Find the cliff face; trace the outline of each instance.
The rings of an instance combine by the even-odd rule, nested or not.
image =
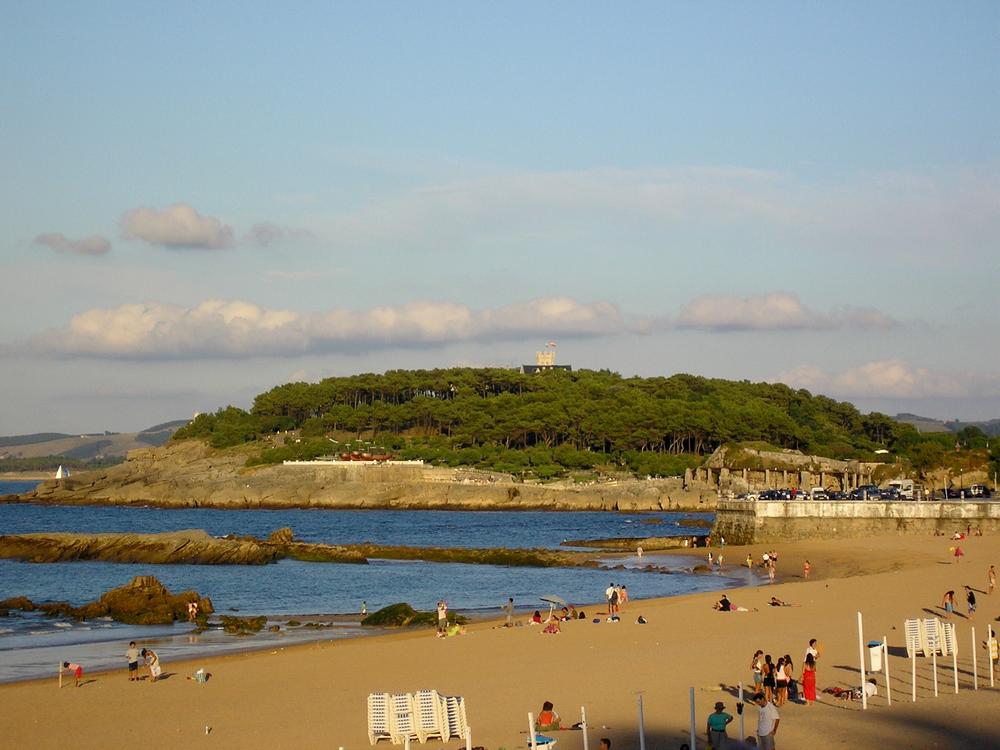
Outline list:
[[[576,485],[570,482],[541,485],[515,482],[510,476],[487,472],[430,467],[393,465],[309,466],[269,466],[245,468],[246,454],[237,450],[217,451],[198,441],[182,441],[154,449],[133,451],[122,465],[42,483],[35,491],[19,497],[22,501],[61,504],[144,504],[168,507],[265,508],[311,507],[336,509],[379,508],[411,509],[610,510],[633,511],[678,509],[713,510],[716,493],[684,490],[680,479],[634,480]]]

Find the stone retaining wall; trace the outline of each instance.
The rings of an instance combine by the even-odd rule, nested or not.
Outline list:
[[[730,544],[768,543],[807,539],[825,539],[910,534],[932,535],[937,531],[950,536],[957,530],[965,531],[967,526],[980,527],[985,534],[1000,531],[1000,502],[983,501],[979,502],[958,501],[936,502],[891,501],[753,501],[719,500],[712,536],[723,535]]]

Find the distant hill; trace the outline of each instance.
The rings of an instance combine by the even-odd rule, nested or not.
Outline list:
[[[898,422],[910,424],[922,433],[943,432],[958,432],[967,427],[977,427],[989,436],[1000,436],[1000,418],[983,421],[944,421],[909,413],[901,413],[896,415],[894,419]]]
[[[8,436],[0,436],[0,459],[30,459],[61,456],[70,459],[89,460],[99,458],[123,457],[131,450],[146,447],[157,447],[165,444],[176,430],[187,424],[188,420],[173,420],[136,432],[122,433],[104,432],[75,435],[60,433],[42,433]]]

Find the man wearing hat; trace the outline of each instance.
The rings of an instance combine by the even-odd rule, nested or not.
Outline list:
[[[725,705],[722,701],[715,703],[715,711],[708,716],[707,725],[707,732],[709,744],[713,750],[719,750],[726,747],[727,736],[726,733],[726,726],[733,721],[733,717],[724,711]]]

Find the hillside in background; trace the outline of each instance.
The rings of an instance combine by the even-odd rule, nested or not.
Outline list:
[[[176,439],[201,438],[218,448],[257,443],[259,452],[249,464],[313,458],[350,450],[393,453],[396,457],[454,466],[471,466],[544,479],[576,471],[578,476],[626,470],[640,476],[675,476],[696,465],[722,444],[744,443],[841,459],[911,461],[917,471],[941,461],[958,440],[964,450],[984,452],[987,436],[976,428],[930,436],[880,413],[861,414],[854,405],[779,384],[713,379],[682,374],[669,377],[629,378],[607,371],[549,371],[531,375],[498,368],[454,368],[439,370],[396,371],[284,384],[257,396],[250,411],[231,407],[199,416],[175,434]]]
[[[138,432],[122,433],[105,432],[74,435],[59,433],[42,433],[0,437],[0,471],[38,471],[54,469],[60,465],[80,469],[111,465],[120,462],[129,451],[139,448],[157,447],[166,443],[177,429],[187,424],[187,420],[178,420],[156,425]]]
[[[945,421],[908,413],[900,413],[895,416],[896,421],[914,426],[921,433],[947,432],[958,433],[969,427],[977,428],[990,437],[1000,436],[1000,418],[983,421],[975,421],[965,422],[957,420]]]

